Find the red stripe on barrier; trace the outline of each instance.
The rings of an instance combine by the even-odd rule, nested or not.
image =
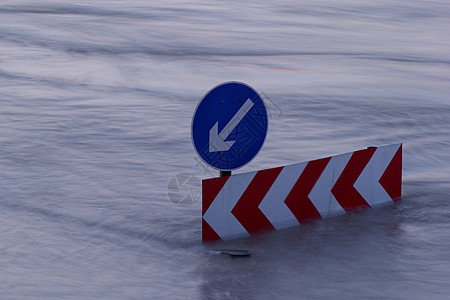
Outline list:
[[[250,235],[264,231],[273,231],[275,229],[271,223],[261,211],[258,207],[283,168],[282,166],[277,168],[264,170],[257,172],[251,182],[234,207],[231,212],[247,231]]]
[[[375,152],[376,148],[372,148],[370,149],[360,150],[353,153],[349,161],[331,191],[335,198],[346,212],[361,208],[370,207],[370,206],[353,186]]]
[[[220,236],[215,232],[207,222],[203,219],[202,220],[202,240],[205,242],[210,241],[214,241],[221,240]]]
[[[220,177],[208,179],[202,181],[202,216],[204,215],[207,210],[229,178],[231,176],[223,176],[225,177]]]
[[[391,198],[393,201],[397,201],[401,199],[401,194],[402,160],[402,146],[401,144],[396,153],[383,174],[379,181],[379,182]]]
[[[321,216],[311,201],[308,196],[320,176],[332,157],[327,158],[311,161],[310,161],[305,168],[297,181],[285,200],[285,203],[295,216],[300,223],[304,223],[313,220],[322,218]]]

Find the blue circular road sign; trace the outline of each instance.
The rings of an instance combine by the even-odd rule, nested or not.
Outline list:
[[[215,87],[206,94],[198,105],[194,113],[192,123],[192,136],[193,146],[202,160],[213,168],[220,170],[233,170],[242,167],[251,161],[261,149],[267,133],[268,125],[267,112],[263,101],[256,91],[249,86],[239,82],[226,82]]]

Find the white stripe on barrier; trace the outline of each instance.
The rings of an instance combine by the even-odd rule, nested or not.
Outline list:
[[[391,202],[392,200],[386,191],[379,182],[380,179],[399,148],[401,144],[394,144],[381,148],[377,148],[375,152],[355,183],[354,187],[361,195],[371,207]]]
[[[345,214],[345,211],[337,201],[331,191],[336,182],[346,166],[352,155],[352,153],[347,153],[341,155],[333,156],[319,178],[309,195],[309,198],[320,214],[322,218],[330,217],[336,215]]]
[[[308,163],[299,163],[293,165],[285,166],[282,170],[270,189],[261,202],[259,208],[277,230],[298,225],[299,223],[294,215],[284,202],[289,193],[297,181],[307,164]]]
[[[223,240],[228,240],[237,237],[250,236],[246,230],[236,218],[232,215],[231,211],[255,176],[256,172],[250,172],[232,176],[225,184],[215,199],[211,204],[209,208],[203,217],[208,223]]]

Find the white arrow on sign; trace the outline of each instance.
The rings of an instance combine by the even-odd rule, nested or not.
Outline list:
[[[244,104],[233,117],[228,123],[222,131],[218,134],[218,122],[212,127],[209,133],[209,152],[228,151],[236,141],[224,141],[231,133],[252,107],[253,107],[254,103],[248,98]]]

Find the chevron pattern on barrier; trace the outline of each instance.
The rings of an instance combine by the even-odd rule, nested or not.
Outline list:
[[[344,214],[351,211],[395,202],[401,199],[402,163],[402,144],[396,144],[376,148],[372,148],[287,166],[240,174],[202,180],[202,238],[204,242],[252,236],[259,233],[277,230],[298,225],[313,220]]]

